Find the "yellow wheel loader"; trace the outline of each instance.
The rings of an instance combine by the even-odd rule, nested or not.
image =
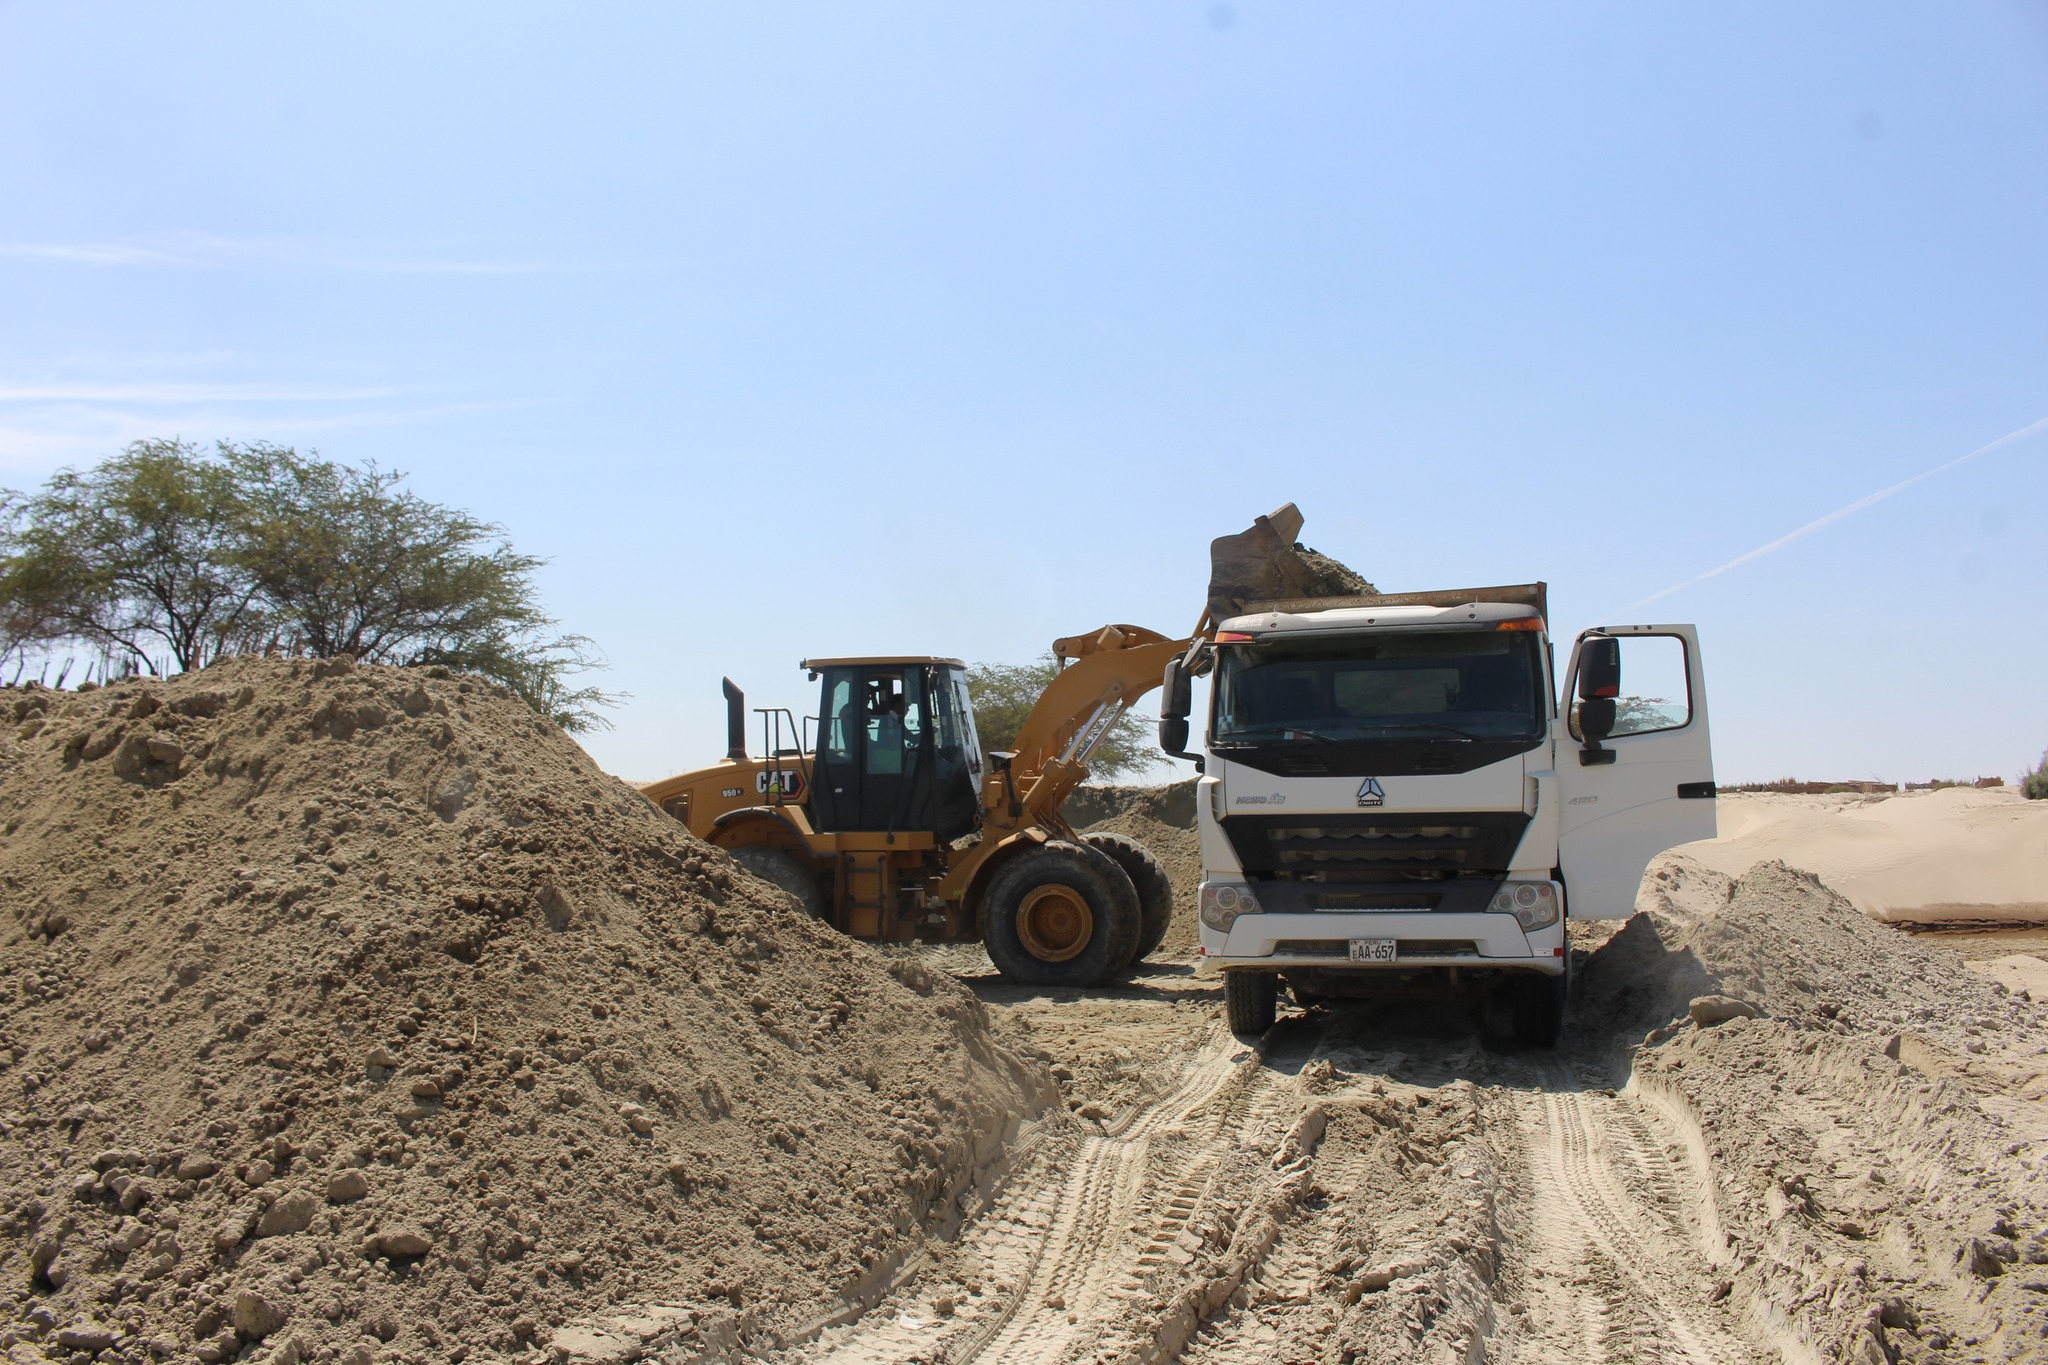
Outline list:
[[[1167,664],[1190,644],[1139,627],[1117,624],[1053,646],[1063,665],[1026,720],[1013,751],[982,756],[962,661],[935,657],[835,658],[803,661],[819,688],[817,716],[798,718],[784,708],[761,709],[762,754],[747,753],[745,702],[740,689],[726,679],[729,750],[723,762],[643,787],[647,797],[753,872],[788,892],[803,909],[855,937],[888,941],[985,942],[996,966],[1012,979],[1047,985],[1086,985],[1114,979],[1160,943],[1172,913],[1171,890],[1156,858],[1136,842],[1114,836],[1083,839],[1060,814],[1061,803],[1087,775],[1086,756],[1124,709],[1159,684]]]
[[[1011,980],[1040,985],[1089,985],[1114,980],[1159,946],[1173,910],[1171,887],[1157,857],[1134,840],[1115,835],[1080,836],[1060,813],[1063,801],[1087,775],[1086,758],[1126,708],[1160,685],[1168,666],[1208,633],[1218,605],[1301,583],[1310,572],[1291,545],[1301,517],[1289,506],[1212,546],[1211,604],[1190,636],[1174,639],[1133,625],[1113,625],[1053,643],[1061,667],[1024,722],[1012,751],[982,755],[961,660],[938,657],[811,658],[802,664],[818,687],[816,715],[800,718],[786,708],[760,708],[763,753],[748,754],[744,693],[727,678],[728,753],[723,761],[642,787],[644,794],[698,835],[789,894],[804,910],[854,937],[884,941],[983,942],[997,968]]]

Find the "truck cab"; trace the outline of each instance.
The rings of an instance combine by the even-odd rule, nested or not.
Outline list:
[[[1569,984],[1568,919],[1625,919],[1648,861],[1662,850],[1716,832],[1706,698],[1697,633],[1687,625],[1607,626],[1581,634],[1557,677],[1541,583],[1518,587],[1276,604],[1223,619],[1187,665],[1212,677],[1197,812],[1204,872],[1199,893],[1200,972],[1224,972],[1232,1027],[1256,1033],[1271,1025],[1283,982],[1302,1004],[1328,998],[1460,993],[1503,1003],[1521,1041],[1549,1046],[1561,1030]],[[1169,669],[1167,707],[1188,691]]]

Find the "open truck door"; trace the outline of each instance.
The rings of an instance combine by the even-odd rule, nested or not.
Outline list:
[[[1706,691],[1696,631],[1691,625],[1602,627],[1584,633],[1576,640],[1565,680],[1565,730],[1555,746],[1559,798],[1559,854],[1569,915],[1579,919],[1622,919],[1632,914],[1640,880],[1652,858],[1675,845],[1714,837],[1717,832]]]

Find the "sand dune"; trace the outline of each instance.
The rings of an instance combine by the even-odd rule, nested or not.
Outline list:
[[[1872,917],[1892,921],[2048,921],[2048,802],[2028,802],[2014,790],[1954,788],[1885,797],[1735,793],[1719,797],[1719,837],[1675,850],[1727,875],[1739,876],[1759,862],[1776,859],[1813,872]]]

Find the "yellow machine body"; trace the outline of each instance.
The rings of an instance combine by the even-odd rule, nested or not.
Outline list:
[[[799,742],[785,747],[770,741],[768,757],[735,752],[713,765],[645,785],[642,793],[704,840],[731,851],[756,844],[783,849],[801,858],[826,892],[830,922],[851,936],[890,941],[972,941],[979,937],[975,895],[993,869],[1022,842],[1075,837],[1059,810],[1065,799],[1087,775],[1086,756],[1123,711],[1159,684],[1167,663],[1191,643],[1131,625],[1112,625],[1053,644],[1062,666],[1027,717],[1009,757],[996,759],[980,776],[971,837],[941,840],[928,828],[817,829],[810,805],[820,774],[817,746],[801,742],[801,721],[789,720]],[[834,668],[960,670],[960,661],[927,657],[805,660],[815,675]]]

